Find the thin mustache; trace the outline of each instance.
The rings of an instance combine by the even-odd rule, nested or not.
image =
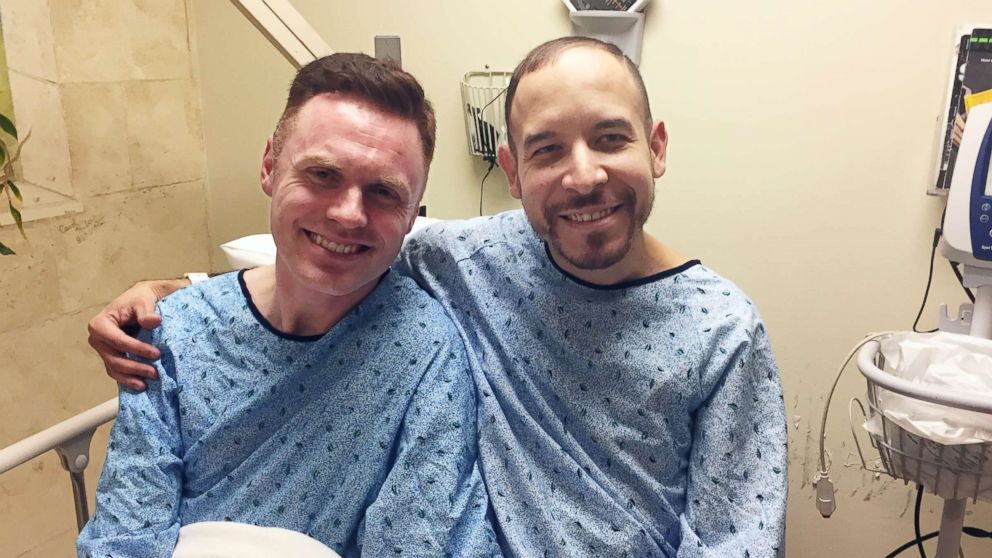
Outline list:
[[[580,195],[565,202],[551,207],[552,213],[560,213],[566,211],[577,210],[591,206],[600,205],[603,200],[603,196],[602,192],[593,192],[589,194]]]

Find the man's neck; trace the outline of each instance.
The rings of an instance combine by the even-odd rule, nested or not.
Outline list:
[[[257,309],[273,328],[285,334],[297,336],[312,336],[326,333],[371,292],[378,283],[374,281],[349,295],[339,296],[330,295],[302,286],[277,260],[276,264],[248,270],[244,276],[246,286]]]
[[[598,269],[583,269],[573,266],[552,248],[550,252],[556,264],[561,268],[582,280],[596,285],[607,286],[630,282],[675,268],[689,261],[674,249],[644,232],[633,239],[630,249],[621,261],[606,268]]]

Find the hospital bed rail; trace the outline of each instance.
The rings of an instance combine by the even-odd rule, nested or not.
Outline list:
[[[83,473],[90,461],[89,456],[90,443],[97,428],[114,419],[119,411],[118,399],[115,397],[40,432],[28,437],[0,450],[0,475],[5,473],[53,449],[58,455],[62,466],[69,474],[73,491],[77,528],[81,531],[89,517],[89,513]]]

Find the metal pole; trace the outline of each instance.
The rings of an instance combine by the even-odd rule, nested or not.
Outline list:
[[[974,337],[985,339],[992,339],[992,285],[988,284],[984,284],[976,287],[975,297],[976,297],[969,334]]]
[[[89,513],[85,485],[84,472],[71,472],[69,473],[73,491],[73,495],[75,507],[75,512],[78,531],[81,532],[89,518]]]
[[[935,558],[958,558],[967,500],[965,499],[945,499],[942,513],[938,545]]]
[[[967,499],[944,499],[936,558],[956,558],[959,554],[959,550],[967,503]],[[986,339],[992,338],[992,288],[987,279],[974,278],[979,280],[969,286],[976,287],[976,296],[969,335],[975,337]],[[971,283],[975,275],[969,274],[969,279],[966,284]],[[965,272],[969,271],[968,265]]]

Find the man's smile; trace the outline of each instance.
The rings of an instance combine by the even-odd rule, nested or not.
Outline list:
[[[562,214],[561,217],[572,222],[588,222],[601,220],[615,213],[623,204],[613,206],[595,210],[583,209]]]
[[[343,255],[351,255],[367,251],[369,247],[362,244],[346,244],[334,242],[318,234],[311,231],[305,231],[308,237],[312,242],[330,252]]]

